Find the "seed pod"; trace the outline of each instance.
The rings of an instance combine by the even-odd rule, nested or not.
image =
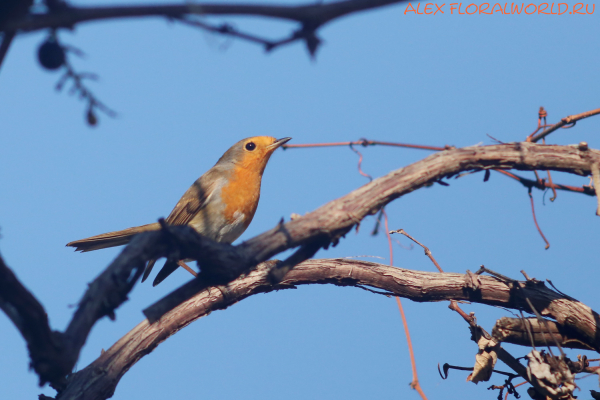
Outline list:
[[[55,70],[61,67],[65,62],[65,53],[62,47],[53,38],[49,38],[42,44],[41,44],[38,50],[38,59],[41,65],[46,69],[51,70]]]

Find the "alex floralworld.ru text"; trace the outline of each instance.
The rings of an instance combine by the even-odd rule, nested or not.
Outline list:
[[[448,4],[427,3],[421,8],[421,3],[417,4],[416,8],[409,2],[404,12],[405,16],[410,13],[417,15],[433,15],[447,11],[451,14],[465,15],[482,14],[522,14],[530,15],[534,14],[551,15],[575,14],[584,15],[590,15],[594,13],[595,9],[595,4],[576,3],[570,8],[568,3],[541,3],[537,4],[533,3],[526,4],[510,3],[493,3],[483,3],[479,4],[471,3],[467,5],[463,5],[463,3],[452,3]]]

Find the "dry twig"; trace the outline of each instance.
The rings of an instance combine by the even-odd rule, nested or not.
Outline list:
[[[568,116],[561,119],[561,121],[553,125],[547,129],[536,135],[531,136],[527,138],[527,142],[537,142],[543,139],[551,133],[557,130],[557,129],[569,126],[570,127],[574,126],[577,121],[596,115],[600,114],[600,108],[574,115]]]

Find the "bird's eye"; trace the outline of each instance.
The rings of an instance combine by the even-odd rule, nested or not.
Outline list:
[[[249,151],[251,151],[255,150],[256,146],[257,145],[253,142],[249,142],[245,145],[245,149]]]

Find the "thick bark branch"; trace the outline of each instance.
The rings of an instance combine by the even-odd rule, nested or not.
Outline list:
[[[26,341],[31,361],[31,365],[40,378],[40,385],[51,379],[62,379],[65,375],[61,367],[65,367],[65,360],[63,356],[63,339],[61,333],[52,331],[44,308],[39,302],[24,286],[0,257],[0,307],[12,321]],[[69,372],[73,365],[67,365],[67,369]]]
[[[216,310],[224,309],[251,295],[308,284],[330,284],[355,287],[368,286],[383,290],[394,295],[420,302],[427,302],[447,300],[463,300],[515,309],[528,310],[525,298],[529,298],[542,314],[564,322],[573,332],[577,332],[585,343],[596,350],[600,349],[600,340],[597,335],[598,314],[580,302],[568,298],[540,284],[513,281],[510,285],[488,276],[479,276],[478,290],[470,288],[467,275],[454,273],[438,273],[414,271],[351,259],[306,260],[290,271],[279,285],[273,285],[269,277],[271,269],[276,266],[277,261],[269,261],[258,266],[253,272],[226,285],[206,289],[169,312],[152,325],[146,319],[105,352],[94,362],[71,377],[67,388],[58,398],[62,400],[72,399],[89,400],[104,399],[111,396],[121,377],[141,358],[152,351],[163,341],[195,320]],[[516,364],[515,368],[524,374],[524,367]]]
[[[294,6],[283,6],[248,4],[220,4],[198,3],[179,5],[154,5],[110,7],[68,7],[57,9],[45,14],[34,15],[22,19],[7,21],[0,26],[0,30],[23,31],[31,31],[49,28],[70,28],[79,23],[97,20],[122,18],[145,17],[164,17],[177,18],[189,15],[207,15],[252,16],[267,17],[300,22],[314,29],[332,20],[348,14],[401,2],[406,0],[346,0],[337,2]]]
[[[245,242],[238,246],[244,253],[253,255],[256,260],[263,261],[289,248],[304,244],[312,240],[317,236],[327,236],[334,244],[354,226],[366,216],[375,214],[384,206],[397,198],[442,179],[465,171],[489,169],[550,170],[563,171],[585,176],[591,173],[592,164],[600,161],[600,151],[596,150],[581,151],[575,146],[542,145],[529,143],[514,143],[488,146],[477,146],[441,151],[408,166],[391,172],[336,200],[330,202],[311,213],[275,228]]]
[[[515,344],[525,346],[531,346],[533,339],[533,344],[537,347],[555,346],[557,342],[561,347],[591,350],[595,350],[591,345],[579,339],[575,332],[569,332],[569,329],[554,321],[546,320],[549,329],[549,332],[545,324],[540,325],[538,318],[528,318],[524,319],[504,317],[497,321],[492,331],[492,335],[501,342]]]

